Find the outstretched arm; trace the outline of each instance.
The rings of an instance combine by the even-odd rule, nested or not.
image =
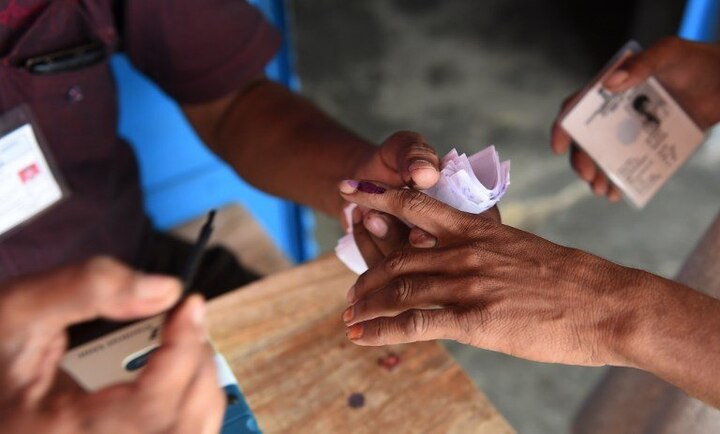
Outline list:
[[[341,192],[348,201],[393,215],[415,225],[410,234],[412,247],[396,251],[361,276],[347,295],[351,306],[343,313],[349,339],[360,345],[382,345],[433,339],[452,339],[475,346],[537,361],[592,366],[607,365],[630,366],[651,372],[715,406],[720,407],[720,302],[682,285],[640,270],[624,267],[587,253],[558,245],[526,232],[500,224],[489,216],[463,213],[414,190],[357,188],[354,182],[341,184]],[[412,242],[431,238],[435,242]]]

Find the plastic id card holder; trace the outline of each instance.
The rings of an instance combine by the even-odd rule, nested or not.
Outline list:
[[[575,102],[564,113],[561,123],[562,127],[573,139],[598,164],[611,180],[637,208],[643,208],[659,190],[693,153],[705,139],[704,133],[657,80],[653,77],[622,93],[613,94],[600,85],[623,61],[633,54],[641,51],[640,44],[630,40],[613,58],[600,73],[580,94]]]
[[[61,361],[61,367],[67,373],[86,391],[95,391],[114,384],[131,381],[137,377],[160,344],[165,315],[158,315],[147,319],[128,324],[95,323],[93,327],[79,333],[70,331],[70,348]],[[222,434],[257,434],[261,433],[256,420],[243,396],[233,373],[223,356],[216,352],[215,359],[218,375],[218,386],[223,389],[226,397],[226,408],[223,421]]]
[[[0,239],[48,210],[67,197],[67,190],[53,162],[46,142],[29,108],[25,104],[0,114]]]

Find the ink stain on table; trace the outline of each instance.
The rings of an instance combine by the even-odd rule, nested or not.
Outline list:
[[[384,368],[389,371],[392,371],[400,364],[401,360],[399,356],[393,353],[389,353],[389,354],[385,356],[378,359],[378,365]]]
[[[365,404],[365,398],[364,394],[360,393],[352,393],[348,398],[348,406],[354,409],[362,408]]]

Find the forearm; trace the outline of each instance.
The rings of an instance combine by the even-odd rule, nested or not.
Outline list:
[[[373,145],[357,136],[331,119],[308,101],[277,84],[262,79],[255,85],[234,96],[223,108],[212,128],[196,128],[206,143],[227,162],[247,181],[262,190],[315,208],[336,216],[341,210],[342,201],[337,193],[336,185],[341,180],[352,176],[356,166],[374,150]],[[194,125],[210,125],[193,118],[192,110],[185,110]]]
[[[684,390],[688,393],[716,407],[720,407],[720,301],[700,293],[678,283],[642,272],[637,272],[639,285],[633,301],[637,318],[629,322],[630,326],[618,340],[618,353],[628,365],[650,372]]]

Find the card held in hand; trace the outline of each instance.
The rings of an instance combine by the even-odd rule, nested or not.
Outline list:
[[[705,139],[704,133],[657,80],[653,77],[622,93],[612,93],[602,87],[601,83],[626,59],[642,49],[636,42],[631,41],[621,49],[598,76],[580,95],[575,103],[568,108],[562,117],[561,126],[573,139],[596,163],[610,179],[636,207],[643,208],[677,170],[692,154]]]

